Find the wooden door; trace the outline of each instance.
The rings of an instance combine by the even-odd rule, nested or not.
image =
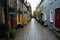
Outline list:
[[[20,16],[21,15],[17,14],[17,25],[20,24]]]
[[[10,28],[12,31],[13,27],[13,15],[10,15]]]
[[[26,15],[24,15],[24,24],[26,25],[28,22],[28,16]]]
[[[56,9],[55,10],[55,26],[56,28],[60,29],[60,8]]]

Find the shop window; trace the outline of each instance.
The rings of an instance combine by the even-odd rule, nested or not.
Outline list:
[[[53,22],[53,10],[51,10],[50,13],[50,22]]]

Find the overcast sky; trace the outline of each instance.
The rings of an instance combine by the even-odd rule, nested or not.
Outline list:
[[[36,7],[39,3],[41,0],[28,0],[26,1],[31,3],[32,11],[34,11]]]

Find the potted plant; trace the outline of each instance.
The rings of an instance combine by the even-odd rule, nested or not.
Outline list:
[[[12,38],[14,38],[16,34],[16,31],[14,27],[13,29],[9,31],[9,36]]]

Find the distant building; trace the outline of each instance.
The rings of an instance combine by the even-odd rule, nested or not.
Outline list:
[[[28,21],[30,21],[32,16],[32,11],[31,4],[27,2],[27,6],[28,12]]]

